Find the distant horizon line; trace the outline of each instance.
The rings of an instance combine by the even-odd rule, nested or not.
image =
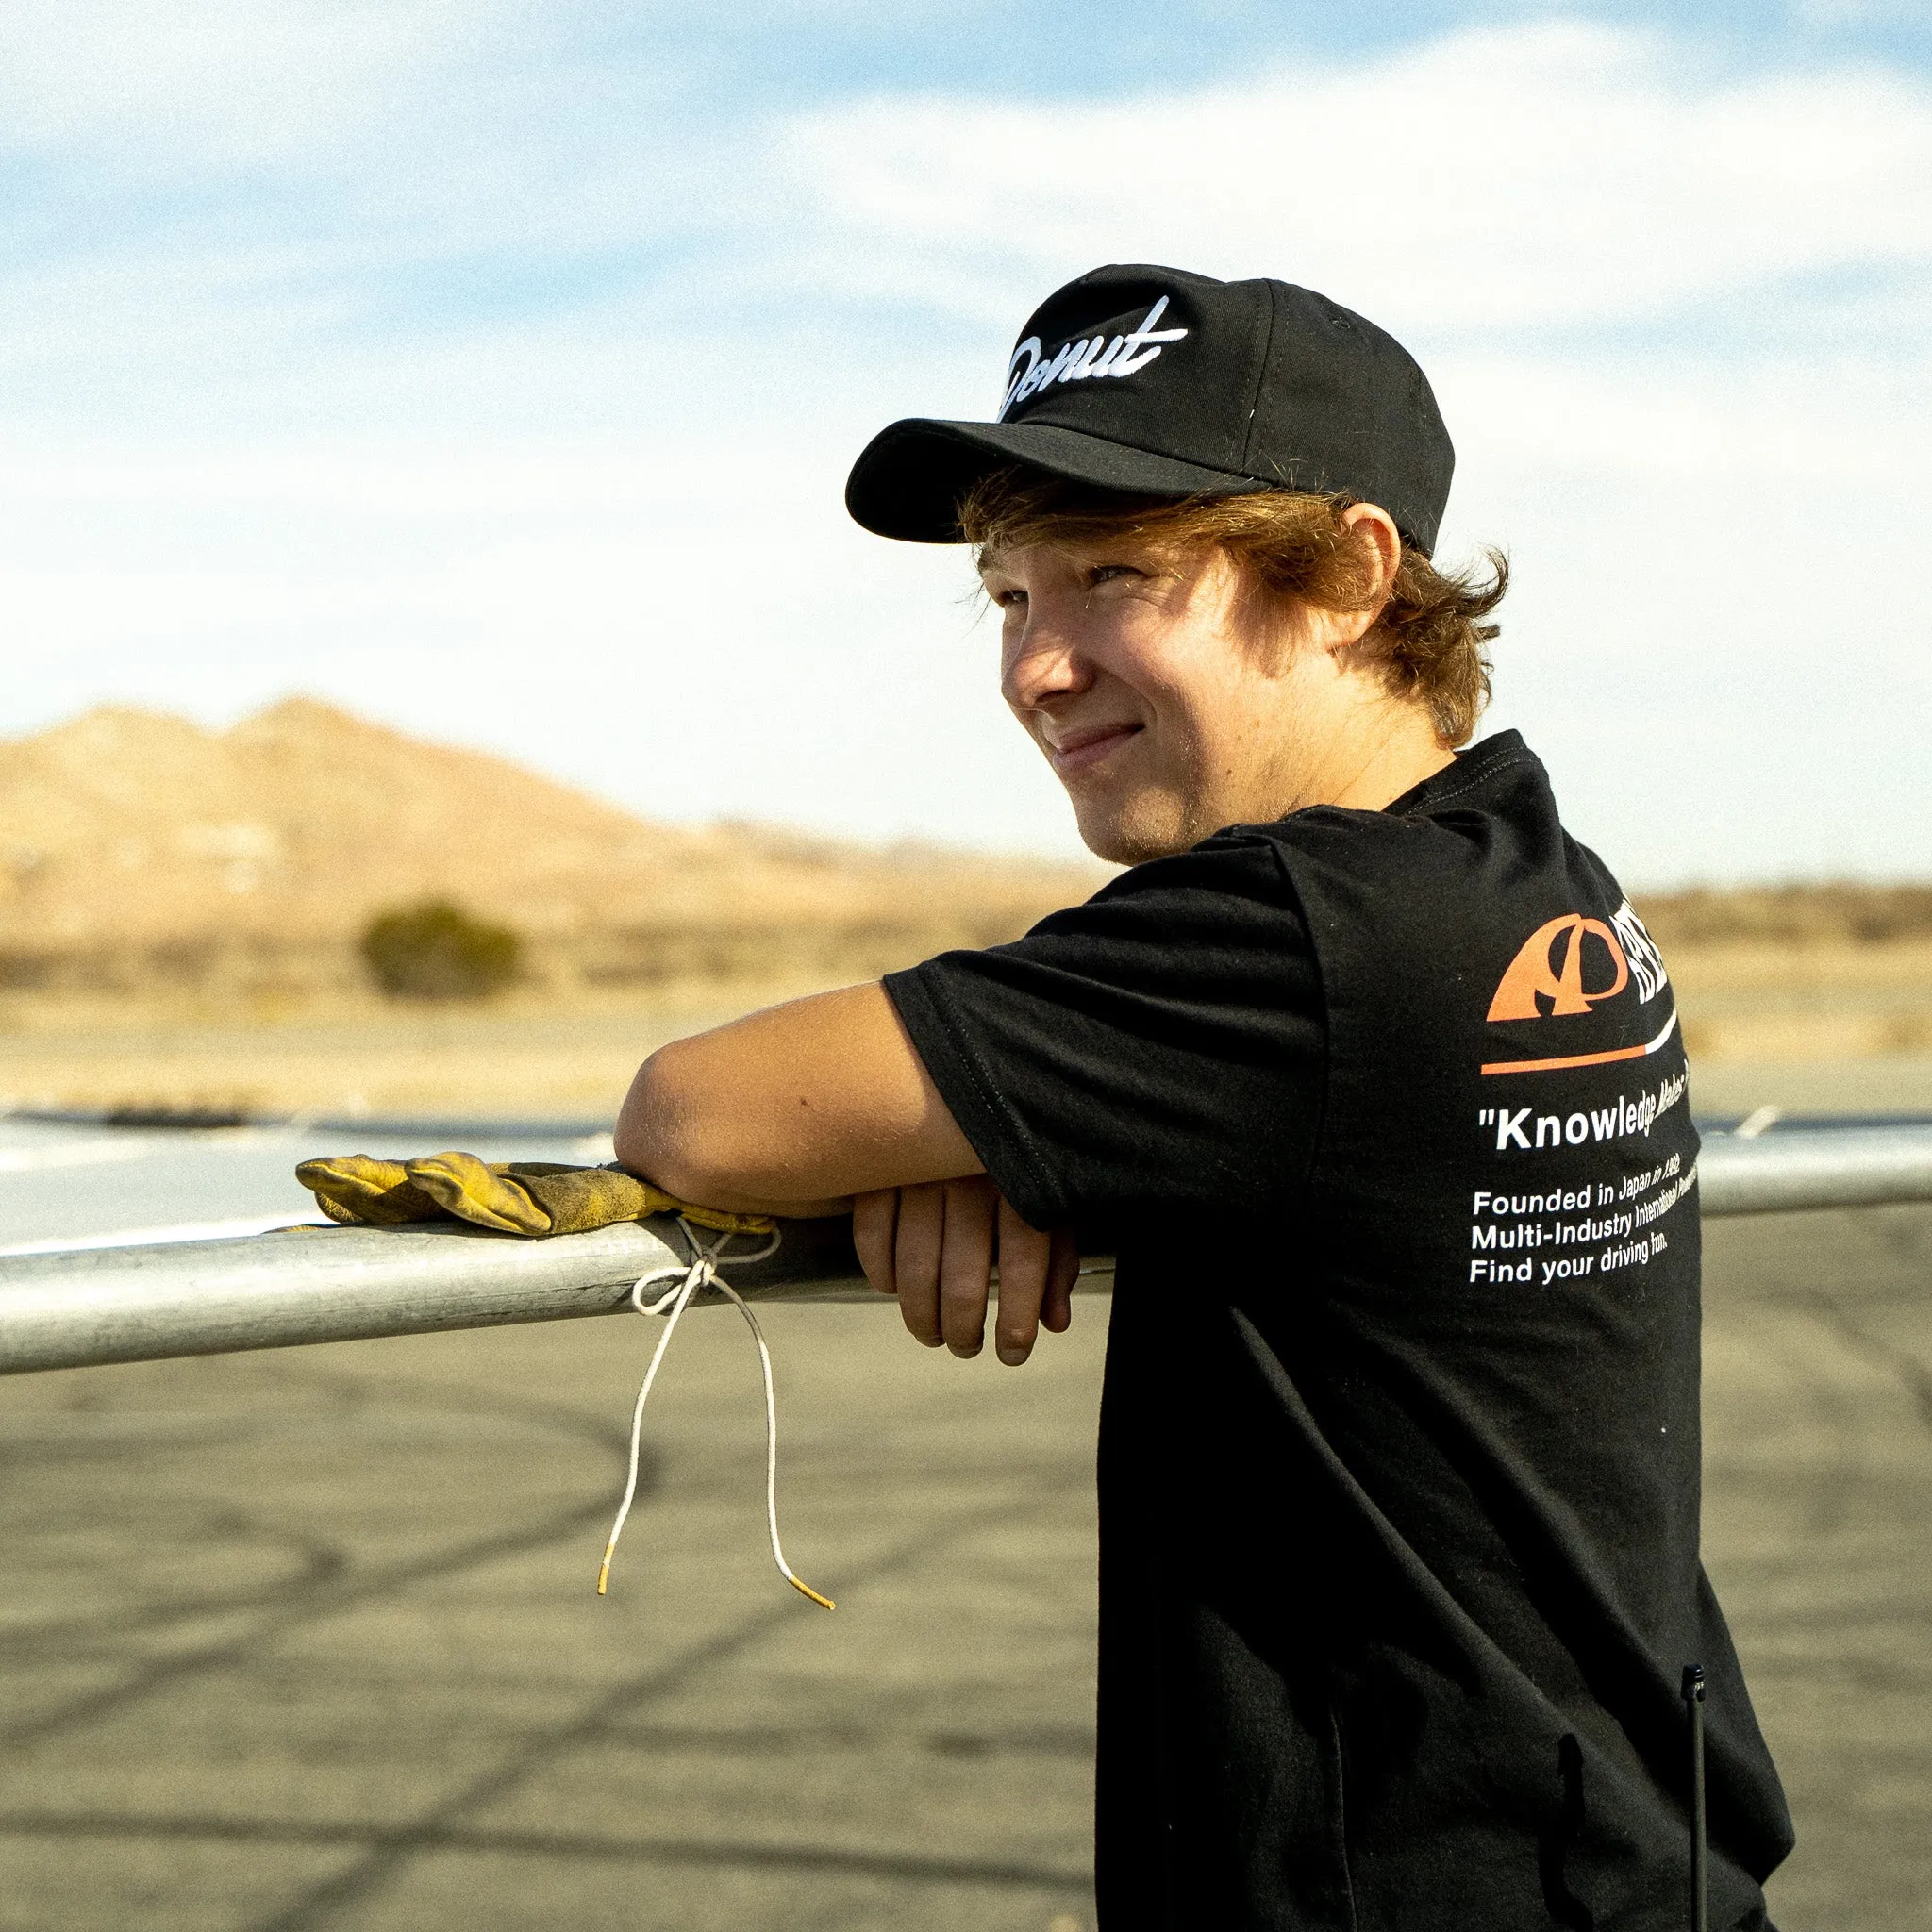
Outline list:
[[[640,809],[593,787],[557,774],[538,761],[469,741],[434,736],[400,726],[311,691],[293,691],[241,713],[225,724],[137,700],[99,699],[44,725],[0,734],[0,755],[71,728],[92,717],[116,714],[186,726],[206,737],[224,737],[282,710],[315,710],[413,744],[491,760],[579,795],[647,826],[658,824],[682,830],[736,831],[861,851],[880,857],[927,852],[956,859],[1024,864],[1116,876],[1124,868],[1094,857],[1032,847],[958,841],[925,833],[861,834],[796,820],[723,813],[698,818]],[[1724,879],[1702,874],[1647,885],[1620,880],[1635,899],[1680,899],[1706,893],[1932,891],[1932,869],[1921,874],[1837,873],[1741,874]]]

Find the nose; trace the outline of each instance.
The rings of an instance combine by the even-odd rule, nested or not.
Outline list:
[[[1093,683],[1092,670],[1067,633],[1030,615],[1020,635],[1007,639],[1003,654],[1001,693],[1010,708],[1017,711],[1049,708],[1057,700],[1083,692]]]

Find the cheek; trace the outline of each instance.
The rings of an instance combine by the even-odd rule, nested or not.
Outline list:
[[[1198,763],[1205,749],[1216,742],[1245,711],[1238,691],[1215,670],[1200,670],[1170,660],[1146,668],[1132,683],[1156,729],[1156,735],[1167,757]]]
[[[1117,679],[1136,693],[1145,707],[1170,729],[1196,737],[1211,729],[1214,719],[1240,706],[1243,668],[1241,654],[1212,612],[1189,608],[1179,611],[1158,608],[1138,609],[1127,615],[1105,645],[1103,661]]]
[[[1178,661],[1167,640],[1139,639],[1131,636],[1108,638],[1091,655],[1096,673],[1134,698],[1138,708],[1152,722],[1171,726],[1190,708],[1191,682],[1186,663]]]

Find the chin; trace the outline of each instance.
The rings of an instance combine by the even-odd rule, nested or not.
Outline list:
[[[1100,859],[1128,867],[1187,850],[1197,839],[1185,827],[1184,815],[1142,800],[1130,800],[1122,805],[1074,800],[1077,827],[1084,845]]]

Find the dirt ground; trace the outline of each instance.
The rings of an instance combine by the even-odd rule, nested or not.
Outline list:
[[[611,1118],[642,1057],[662,1041],[719,1023],[760,1002],[754,996],[722,1000],[715,993],[675,1005],[620,1001],[562,1010],[536,1002],[508,1001],[478,1008],[395,1008],[373,1001],[285,1020],[129,1011],[120,1007],[60,1009],[32,1026],[0,1030],[0,1105],[25,1108],[228,1109],[248,1115],[410,1115]]]
[[[610,1117],[641,1057],[661,1041],[817,987],[808,977],[694,985],[651,994],[579,991],[565,1001],[527,989],[478,1006],[408,1006],[369,995],[285,1002],[144,997],[82,999],[0,994],[0,1107],[211,1108],[256,1114],[535,1116]],[[1912,942],[1861,947],[1682,949],[1671,955],[1696,1076],[1695,1105],[1707,1114],[1744,1113],[1768,1103],[1795,1111],[1932,1111],[1932,946]]]
[[[1832,1061],[1932,1053],[1932,942],[1906,941],[1866,945],[1757,946],[1735,944],[1673,948],[1667,955],[1693,1060],[1708,1064],[1763,1061]]]

